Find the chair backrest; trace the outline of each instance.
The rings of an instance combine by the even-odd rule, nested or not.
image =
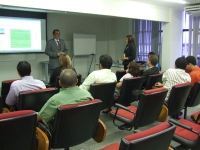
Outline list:
[[[173,86],[170,93],[167,104],[168,104],[169,115],[171,116],[175,115],[181,111],[183,109],[190,92],[192,86],[193,85],[189,82],[185,83],[176,85]]]
[[[20,92],[19,95],[18,105],[17,103],[18,110],[33,110],[37,112],[39,112],[44,105],[54,94],[58,93],[58,90],[55,88],[47,88],[46,89],[34,90],[32,91]]]
[[[24,111],[18,111],[1,114],[0,115],[0,149],[3,150],[12,150],[16,149],[25,150],[34,150],[36,139],[36,131],[37,115],[38,114],[31,110],[26,110]]]
[[[125,104],[130,103],[134,101],[137,101],[138,99],[138,94],[137,96],[132,94],[132,91],[135,90],[140,90],[142,86],[143,78],[144,77],[132,77],[128,78],[125,78],[123,81],[121,89],[119,98],[118,103],[123,104],[121,105]]]
[[[6,98],[10,89],[11,84],[15,81],[20,79],[14,79],[12,80],[6,80],[2,81],[1,92],[2,99],[2,103],[3,107],[6,106],[5,101]]]
[[[133,127],[136,128],[148,125],[154,122],[158,119],[160,113],[168,90],[165,88],[157,88],[159,89],[155,89],[143,91],[143,92],[139,101],[136,113],[136,115],[133,121]]]
[[[77,86],[80,86],[81,82],[81,79],[82,75],[81,74],[77,74],[77,77],[78,81]]]
[[[169,146],[176,128],[176,126],[172,124],[166,122],[159,125],[149,129],[141,132],[135,133],[131,135],[124,137],[121,141],[119,150],[167,150]]]
[[[100,99],[102,102],[102,106],[101,110],[108,108],[111,106],[113,99],[113,97],[116,85],[116,82],[113,82],[109,83],[96,83],[91,85],[90,88],[90,92],[94,99]]]
[[[156,82],[162,82],[162,77],[163,73],[158,73],[160,74],[149,75],[149,77],[148,77],[145,89],[147,90],[152,89],[152,86],[154,86]]]
[[[55,87],[59,90],[61,88],[59,84],[59,80],[60,76],[57,76],[56,79]],[[77,74],[78,83],[76,85],[80,86],[81,82],[81,79],[82,75],[81,74]]]
[[[86,141],[94,137],[97,129],[98,122],[100,111],[101,105],[101,101],[96,99],[97,100],[94,100],[77,104],[68,105],[62,106],[57,109],[57,113],[55,117],[55,123],[53,132],[52,137],[52,148],[68,148],[77,145]]]
[[[126,74],[126,70],[119,70],[117,71],[116,72],[117,81],[118,83],[120,79]]]
[[[193,88],[192,89],[191,93],[186,102],[186,104],[189,108],[190,107],[196,106],[200,104],[200,82],[196,82]]]
[[[4,112],[3,111],[2,108],[3,110],[2,103],[2,96],[0,96],[0,113]]]

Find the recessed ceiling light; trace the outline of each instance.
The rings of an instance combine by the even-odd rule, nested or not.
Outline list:
[[[190,3],[184,0],[163,0],[166,1],[177,3],[183,4],[187,4]]]

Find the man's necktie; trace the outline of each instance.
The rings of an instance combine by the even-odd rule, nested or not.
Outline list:
[[[57,41],[59,50],[60,53],[61,51],[61,49],[59,41]]]

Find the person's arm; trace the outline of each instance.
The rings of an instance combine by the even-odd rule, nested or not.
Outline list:
[[[196,82],[195,79],[195,77],[196,79],[195,74],[190,74],[192,86],[193,87]]]
[[[56,58],[60,55],[62,55],[56,51],[51,51],[51,44],[52,40],[50,41],[48,41],[46,45],[45,52],[45,54],[49,56],[49,57]]]
[[[16,93],[14,89],[14,84],[12,83],[10,87],[10,89],[5,101],[6,104],[9,105],[10,108],[12,108],[16,103],[18,95]]]
[[[95,80],[95,76],[94,71],[92,74],[91,72],[87,78],[86,78],[82,84],[83,85],[78,86],[83,89],[89,90],[91,84],[95,83],[96,81]]]
[[[121,88],[122,84],[122,82],[118,82],[116,85],[117,88]]]
[[[132,46],[130,46],[130,53],[131,55],[130,56],[125,58],[125,60],[134,60],[136,56],[136,49],[134,45]]]
[[[47,123],[51,120],[52,120],[56,113],[57,109],[57,105],[54,103],[53,98],[54,97],[50,98],[42,108],[38,114],[37,116],[37,120],[40,121],[42,120],[43,122]]]
[[[155,86],[159,87],[163,87],[165,85],[160,83],[161,82],[156,82],[158,83],[155,83]]]

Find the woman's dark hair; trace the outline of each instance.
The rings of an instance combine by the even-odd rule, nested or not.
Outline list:
[[[128,40],[128,44],[129,46],[134,45],[135,45],[134,37],[131,35],[127,35],[126,37]]]
[[[140,72],[140,69],[136,63],[136,62],[133,61],[129,63],[128,68],[128,74],[129,72],[132,76],[136,77],[139,76]]]

